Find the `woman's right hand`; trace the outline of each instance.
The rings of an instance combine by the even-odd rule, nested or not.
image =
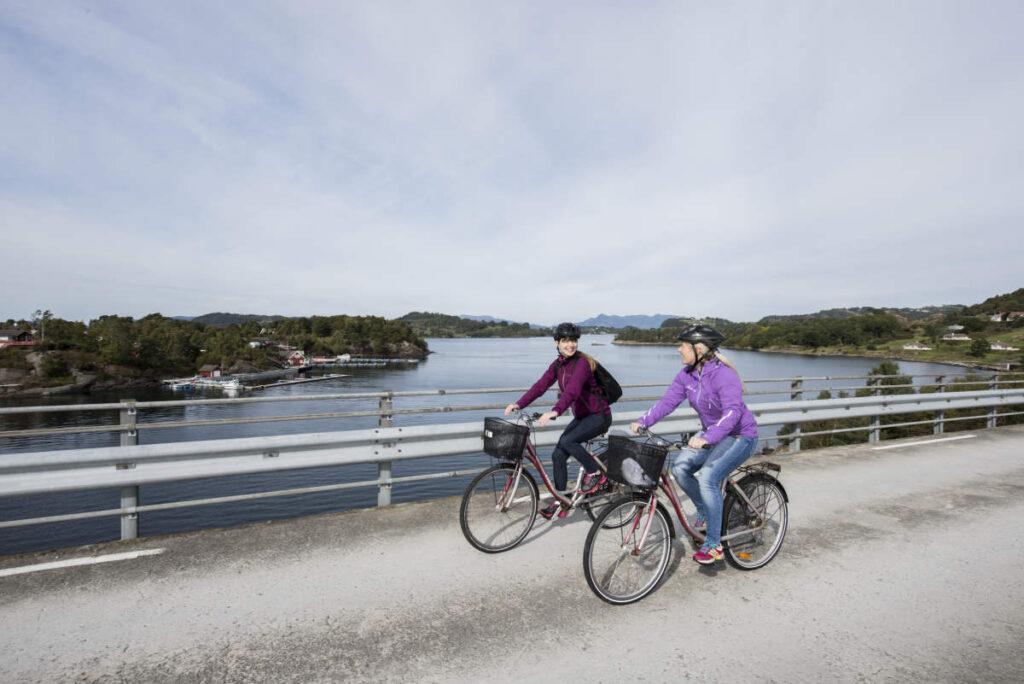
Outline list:
[[[506,417],[515,411],[521,410],[518,404],[513,403],[505,407],[504,414]]]
[[[639,435],[644,428],[639,422],[632,422],[629,427],[630,431],[635,435]]]

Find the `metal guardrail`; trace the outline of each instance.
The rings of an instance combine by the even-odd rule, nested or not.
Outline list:
[[[387,416],[484,411],[504,408],[504,404],[496,403],[430,407],[394,408],[394,399],[491,394],[523,393],[526,387],[503,387],[498,388],[418,390],[259,397],[147,401],[122,400],[116,403],[84,404],[49,406],[0,407],[0,416],[48,413],[81,413],[118,411],[121,419],[118,423],[51,428],[34,428],[15,430],[0,430],[0,438],[33,437],[51,435],[119,432],[130,435],[149,430],[364,417],[377,417],[382,420]],[[1007,374],[1003,373],[978,380],[946,380],[944,375],[844,376],[805,376],[746,380],[746,397],[789,394],[794,401],[813,391],[848,392],[874,388],[932,388],[944,392],[956,387],[997,386],[997,378],[1002,378],[1005,385],[1024,385],[1024,374]],[[377,410],[337,411],[290,415],[151,422],[139,422],[139,411],[164,408],[247,404],[347,400],[378,399]],[[867,386],[805,387],[805,382],[826,382],[863,379]],[[886,385],[885,381],[898,378],[933,378],[932,383]],[[657,400],[660,395],[624,396],[619,403]],[[766,383],[782,383],[790,386],[765,390],[752,390],[749,386]],[[664,383],[622,384],[625,389],[666,387]],[[1020,376],[1020,380],[1008,380],[1009,376]]]
[[[120,516],[122,539],[137,537],[137,516],[144,512],[370,486],[378,486],[378,506],[390,505],[393,484],[459,476],[477,471],[469,470],[392,478],[392,464],[397,461],[482,452],[481,423],[476,422],[415,426],[391,426],[389,414],[384,414],[379,428],[281,436],[240,438],[151,445],[131,444],[132,432],[121,434],[124,446],[11,454],[0,457],[0,497],[5,497],[104,488],[122,488],[120,508],[0,522],[0,528],[113,516]],[[1024,413],[998,413],[999,407],[1024,404],[1024,386],[976,391],[886,395],[830,399],[756,403],[749,405],[762,427],[833,419],[870,418],[867,426],[785,436],[798,451],[800,437],[835,432],[868,431],[872,442],[880,441],[882,430],[898,426],[880,423],[883,416],[930,412],[936,416],[931,420],[905,423],[911,425],[932,423],[940,433],[945,423],[957,419],[944,417],[947,410],[988,409],[984,416],[970,416],[971,420],[985,419],[988,427],[995,427],[1000,416]],[[138,504],[138,488],[142,485],[202,478],[376,462],[379,478],[372,480],[149,505]],[[678,411],[658,424],[661,432],[693,432],[701,428],[693,409]],[[555,445],[563,426],[553,424],[535,432],[538,446]],[[642,414],[638,411],[617,413],[612,427],[623,428]],[[121,417],[131,423],[132,415]]]

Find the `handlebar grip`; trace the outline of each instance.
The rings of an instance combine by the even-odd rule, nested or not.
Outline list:
[[[535,412],[531,414],[531,418],[534,420],[538,420],[541,416],[542,414],[538,412]]]

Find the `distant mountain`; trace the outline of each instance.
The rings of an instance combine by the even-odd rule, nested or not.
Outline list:
[[[627,315],[623,316],[602,314],[577,322],[581,327],[593,327],[614,328],[618,329],[630,327],[643,329],[660,328],[664,321],[674,317],[662,314],[646,315]]]
[[[286,316],[274,315],[238,314],[232,313],[217,312],[206,314],[189,319],[194,323],[199,323],[216,327],[226,327],[231,325],[240,324],[252,321],[261,322],[268,322],[286,320]]]
[[[959,314],[966,308],[962,305],[944,305],[940,306],[930,306],[915,308],[892,308],[860,307],[838,308],[823,310],[811,314],[789,315],[768,315],[757,322],[764,324],[787,321],[809,320],[827,318],[849,318],[857,316],[876,314],[887,314],[901,317],[909,321],[921,320],[933,317]]]

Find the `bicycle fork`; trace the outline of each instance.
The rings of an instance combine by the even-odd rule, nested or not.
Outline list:
[[[634,519],[631,529],[626,541],[623,542],[622,547],[624,550],[634,538],[638,527],[643,519],[643,528],[639,539],[633,546],[629,553],[634,556],[639,556],[640,552],[649,533],[655,512],[656,506],[656,493],[652,493],[647,505],[647,515],[643,516],[643,509],[639,509],[634,515]]]
[[[507,512],[508,508],[515,502],[513,500],[520,481],[523,469],[522,460],[517,465],[513,476],[506,479],[505,487],[495,507],[496,511],[503,513]]]

